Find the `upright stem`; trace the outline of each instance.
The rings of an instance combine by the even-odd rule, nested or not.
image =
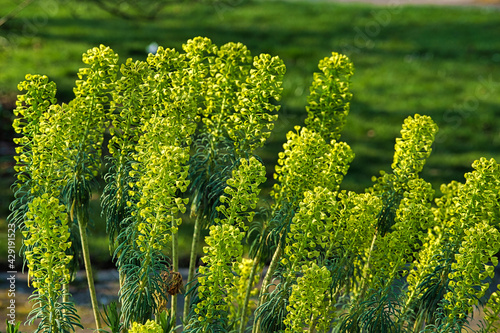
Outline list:
[[[363,269],[363,273],[359,297],[358,295],[358,300],[362,300],[366,291],[368,274],[370,269],[370,263],[372,254],[374,247],[378,234],[378,229],[376,229],[372,239],[372,241],[369,252],[367,260]]]
[[[68,303],[69,301],[69,281],[68,283],[64,283],[62,287],[63,294],[62,298],[62,302],[64,303]],[[63,311],[64,314],[66,312],[64,308]]]
[[[239,331],[240,333],[244,333],[245,332],[246,324],[246,314],[249,302],[250,296],[251,291],[255,274],[256,274],[257,268],[260,262],[259,258],[262,247],[260,247],[254,260],[250,274],[247,284],[246,292],[244,302],[241,310],[240,321],[240,326]]]
[[[172,269],[174,272],[178,272],[179,267],[178,266],[178,235],[177,231],[172,231]],[[171,298],[171,317],[173,322],[173,326],[177,325],[176,324],[177,318],[177,294],[173,294]],[[177,226],[177,224],[174,217],[172,217],[172,230],[176,230]]]
[[[81,240],[83,256],[87,278],[89,289],[90,296],[97,330],[101,330],[100,315],[98,305],[91,264],[90,259],[90,255],[88,243],[87,231],[86,229],[88,222],[81,206],[77,204],[75,208],[77,209],[77,216]]]
[[[277,247],[273,256],[267,272],[263,281],[259,296],[259,302],[257,308],[261,306],[265,302],[266,298],[264,294],[267,290],[267,287],[270,283],[274,272],[280,260],[283,248],[283,237],[281,236]],[[260,332],[260,324],[261,320],[259,319],[254,325],[252,333],[256,333]]]
[[[190,257],[189,268],[188,274],[187,283],[190,283],[194,278],[195,271],[196,267],[197,251],[199,245],[201,233],[201,229],[202,219],[201,215],[197,215],[195,221]],[[190,307],[190,295],[186,293],[184,303],[184,308],[183,317],[184,321],[187,321],[189,313]]]
[[[309,332],[314,333],[316,332],[316,328],[317,322],[318,317],[313,315],[311,317],[311,324],[309,326]]]

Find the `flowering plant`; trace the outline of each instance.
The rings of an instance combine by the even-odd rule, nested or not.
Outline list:
[[[22,232],[30,282],[35,289],[30,321],[39,320],[38,332],[68,332],[81,325],[74,304],[68,301],[68,286],[78,265],[75,259],[82,256],[86,265],[97,330],[102,328],[92,277],[87,241],[88,205],[96,177],[100,176],[104,131],[110,131],[104,188],[101,199],[110,245],[120,276],[119,305],[103,309],[112,332],[173,332],[181,326],[185,332],[332,332],[458,332],[467,326],[475,306],[484,300],[485,317],[481,332],[494,332],[499,326],[500,301],[498,293],[486,294],[498,261],[494,255],[500,250],[500,167],[495,160],[482,158],[475,161],[463,184],[455,181],[441,187],[441,197],[419,176],[432,149],[437,126],[430,117],[418,114],[405,119],[400,138],[396,139],[392,170],[373,178],[373,185],[363,193],[342,190],[342,181],[355,154],[341,138],[352,95],[349,87],[354,68],[348,57],[335,53],[321,61],[313,78],[305,122],[288,133],[274,173],[274,185],[266,201],[259,188],[267,180],[265,166],[255,152],[265,144],[276,120],[285,67],[279,58],[264,54],[254,57],[242,43],[229,43],[219,47],[206,38],[197,37],[184,44],[182,52],[160,47],[144,61],[127,60],[118,66],[118,56],[106,46],[90,49],[82,58],[88,67],[80,70],[73,102],[56,105],[55,86],[46,76],[28,75],[18,88],[26,92],[19,96],[14,126],[18,134],[16,195],[10,218]],[[177,234],[187,220],[194,224],[190,267],[186,287],[179,272]],[[203,231],[207,232],[200,266],[195,260]],[[184,312],[177,311],[177,295],[184,295]]]

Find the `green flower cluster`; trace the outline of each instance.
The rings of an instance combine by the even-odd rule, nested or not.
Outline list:
[[[254,211],[259,200],[258,195],[260,191],[259,185],[266,181],[266,174],[265,167],[254,156],[247,159],[240,159],[240,166],[232,172],[232,177],[226,181],[228,186],[224,189],[224,195],[220,197],[221,204],[215,209],[226,218],[223,220],[216,218],[214,222],[217,223],[235,225],[246,231],[248,228],[247,223],[252,222],[255,215]]]
[[[463,319],[467,313],[472,313],[473,306],[477,305],[478,299],[482,297],[487,289],[489,284],[482,284],[485,279],[494,277],[494,268],[498,263],[498,258],[493,256],[500,250],[500,232],[495,228],[491,226],[488,223],[484,222],[464,231],[465,236],[455,257],[456,262],[451,265],[452,272],[448,274],[450,291],[444,296],[447,303],[446,307],[449,311],[448,315],[450,319],[458,318]]]
[[[24,241],[29,250],[25,250],[25,256],[29,270],[29,278],[37,293],[31,298],[35,302],[34,307],[30,314],[29,321],[33,322],[39,320],[37,332],[53,331],[57,332],[74,331],[73,325],[78,325],[78,317],[73,305],[60,303],[60,298],[65,295],[62,286],[70,282],[71,276],[68,266],[73,257],[66,254],[66,250],[72,245],[68,240],[70,236],[68,225],[68,218],[65,205],[61,204],[58,199],[46,193],[30,201],[25,223],[27,231],[23,231]]]
[[[345,120],[349,112],[352,93],[349,91],[350,79],[354,72],[354,68],[352,62],[344,55],[333,52],[331,57],[325,58],[319,62],[320,73],[314,73],[313,80],[308,98],[308,105],[306,109],[308,115],[305,121],[306,126],[320,134],[326,141],[335,140],[339,140],[341,132],[345,124]]]
[[[280,58],[276,56],[272,57],[267,54],[262,54],[254,58],[253,64],[256,69],[251,69],[248,76],[245,81],[241,86],[241,90],[237,94],[237,103],[234,108],[234,113],[229,116],[226,122],[229,136],[236,144],[236,150],[240,152],[247,152],[263,146],[265,142],[269,137],[277,119],[278,115],[272,113],[278,110],[279,107],[271,102],[271,98],[278,100],[281,98],[282,90],[281,84],[285,71],[285,66]]]
[[[320,274],[311,276],[320,279],[315,282],[323,285],[320,289],[313,281],[308,281],[319,291],[309,292],[316,297],[327,297],[334,298],[336,293],[342,289],[350,288],[357,282],[352,272],[361,273],[369,259],[368,255],[372,240],[366,235],[371,235],[375,232],[377,217],[382,206],[381,199],[369,193],[359,194],[352,192],[341,192],[336,194],[322,187],[317,187],[312,191],[306,192],[293,219],[287,236],[282,263],[286,269],[283,275],[287,284],[292,284],[292,294],[304,290],[300,283],[301,279],[305,279],[305,271],[312,264],[319,269],[328,273],[328,278]],[[291,297],[289,303],[293,311],[292,318],[301,317],[301,321],[287,319],[285,323],[292,333],[298,327],[311,326],[313,319],[324,318],[324,322],[317,323],[324,331],[328,331],[331,320],[332,313],[336,311],[329,303],[322,303],[317,300],[310,299],[317,306],[312,306],[308,303],[302,307],[295,307],[296,300]],[[353,295],[358,292],[354,288]],[[310,311],[316,311],[313,315]]]
[[[188,173],[189,147],[180,145],[189,141],[189,132],[180,137],[172,128],[182,128],[190,118],[177,117],[173,111],[169,117],[154,115],[141,127],[143,134],[138,141],[130,174],[130,178],[138,178],[137,182],[128,184],[130,186],[129,195],[133,199],[126,204],[132,207],[132,216],[136,216],[136,226],[138,233],[135,241],[141,252],[149,252],[150,247],[157,251],[161,251],[169,244],[172,233],[177,233],[177,226],[183,221],[175,215],[185,212],[188,198],[182,199],[177,194],[186,191],[189,184]]]
[[[411,174],[417,174],[421,172],[426,161],[431,153],[435,135],[438,129],[436,125],[429,116],[416,114],[412,117],[409,117],[404,120],[403,127],[401,131],[401,138],[396,139],[394,158],[392,165],[393,173],[401,178],[407,177]]]
[[[82,60],[88,67],[80,69],[74,90],[75,97],[68,105],[70,113],[66,115],[75,127],[67,134],[66,142],[74,144],[75,148],[72,156],[68,156],[68,160],[78,164],[83,164],[86,172],[90,172],[94,177],[99,173],[101,166],[100,159],[105,127],[107,127],[107,113],[106,108],[108,104],[110,91],[113,89],[118,70],[118,55],[111,49],[101,44],[99,48],[95,47],[83,54]]]
[[[370,269],[371,275],[370,279],[377,283],[382,280],[391,281],[396,278],[406,275],[409,268],[407,264],[414,260],[414,255],[419,249],[421,244],[427,236],[427,230],[434,225],[434,218],[431,207],[431,200],[433,199],[434,191],[430,184],[419,178],[415,178],[410,180],[405,184],[402,198],[395,212],[394,220],[389,232],[383,235],[379,235],[374,244],[374,251],[370,253],[371,258]]]
[[[33,156],[31,149],[33,145],[33,138],[39,131],[40,122],[43,114],[48,110],[51,105],[56,103],[55,95],[56,93],[56,86],[54,82],[50,81],[46,75],[26,75],[25,80],[18,85],[18,89],[25,92],[25,94],[18,95],[14,112],[15,118],[13,122],[13,127],[16,133],[23,135],[18,138],[14,138],[14,142],[18,145],[16,149],[17,156],[15,158],[17,163],[15,167],[19,181],[23,183],[27,182],[29,178],[26,178],[26,174],[33,171],[28,169],[31,164]]]
[[[227,299],[227,303],[230,304],[229,310],[228,319],[235,327],[239,327],[241,325],[240,321],[242,317],[242,312],[245,307],[244,304],[246,300],[246,296],[247,288],[249,288],[249,280],[252,279],[250,282],[250,296],[257,296],[259,292],[258,285],[260,277],[257,275],[251,275],[252,269],[257,259],[242,258],[238,268],[238,275],[234,280],[233,285],[229,287]],[[257,304],[255,300],[250,299],[242,318],[248,318],[255,309]]]
[[[342,230],[337,230],[337,216],[338,203],[334,193],[325,188],[317,187],[312,191],[308,191],[304,193],[304,199],[300,202],[298,211],[294,217],[290,226],[290,230],[287,234],[287,239],[284,251],[285,255],[281,262],[288,267],[288,275],[293,276],[298,272],[305,263],[316,259],[330,246],[333,236],[336,232]]]
[[[209,234],[205,239],[206,245],[203,250],[206,255],[201,259],[206,265],[199,268],[200,275],[198,278],[199,285],[198,290],[200,301],[194,310],[197,317],[189,323],[201,328],[204,332],[214,321],[218,321],[226,317],[230,306],[225,298],[228,290],[234,282],[234,275],[239,273],[239,263],[242,257],[243,251],[242,241],[244,234],[238,227],[227,224],[211,226]]]
[[[240,159],[240,164],[237,169],[233,170],[232,177],[226,181],[228,186],[224,189],[225,194],[221,199],[221,204],[217,210],[225,217],[216,221],[216,225],[211,225],[209,235],[205,240],[207,246],[203,248],[205,255],[202,260],[206,265],[199,268],[200,275],[198,281],[200,285],[198,289],[200,301],[195,308],[196,317],[189,323],[194,326],[206,328],[215,321],[222,320],[231,313],[235,297],[245,299],[244,293],[238,294],[238,283],[247,286],[248,280],[242,278],[245,274],[249,276],[248,267],[242,264],[243,247],[242,242],[247,227],[244,222],[251,222],[253,218],[255,209],[258,201],[259,185],[266,180],[264,167],[254,156],[247,159]],[[238,275],[240,279],[235,278]]]
[[[403,300],[397,298],[391,299],[390,293],[396,281],[407,276],[420,249],[421,245],[427,238],[429,229],[435,225],[432,203],[434,192],[430,184],[419,178],[419,173],[422,169],[430,153],[437,127],[430,117],[417,115],[406,118],[401,131],[401,137],[396,139],[394,161],[392,165],[393,173],[381,172],[381,177],[373,177],[374,185],[367,189],[365,200],[358,210],[362,215],[363,226],[365,238],[360,238],[361,234],[352,231],[358,229],[354,223],[342,229],[346,231],[340,244],[344,244],[342,250],[351,255],[354,263],[351,269],[352,277],[345,282],[347,286],[353,285],[349,314],[341,321],[341,329],[359,329],[376,325],[377,320],[383,320],[388,325],[397,325],[382,312],[374,313],[373,322],[360,322],[360,318],[366,318],[366,312],[373,308],[386,308],[390,311],[395,311],[394,305]],[[350,240],[358,250],[349,245]],[[406,311],[403,306],[396,311]],[[347,219],[345,214],[340,219]],[[336,273],[340,278],[344,275]],[[333,272],[339,272],[335,267]]]
[[[204,74],[203,83],[199,88],[199,92],[202,102],[201,119],[206,131],[217,141],[224,137],[232,140],[237,151],[243,154],[262,146],[269,136],[278,114],[272,114],[280,107],[271,103],[270,98],[280,100],[282,80],[285,72],[285,67],[281,59],[265,54],[252,58],[250,51],[242,43],[227,43],[219,48],[212,43],[210,39],[198,37],[188,41],[183,47],[186,52],[187,60],[192,71]]]
[[[463,187],[459,188],[457,195],[460,202],[455,205],[457,213],[461,218],[460,225],[463,229],[473,226],[483,221],[489,221],[489,224],[498,228],[500,225],[500,216],[497,211],[500,206],[499,198],[500,178],[500,165],[493,159],[480,158],[472,164],[473,171],[465,174],[466,181]]]
[[[335,215],[334,232],[330,238],[326,252],[325,257],[346,257],[353,262],[355,267],[359,270],[362,266],[363,262],[367,260],[366,256],[372,241],[371,236],[375,233],[378,216],[382,206],[382,200],[378,197],[370,193],[340,192],[338,198],[337,211]]]
[[[455,256],[455,262],[451,266],[451,271],[448,277],[450,281],[450,292],[445,295],[445,299],[449,302],[447,306],[450,318],[461,318],[469,311],[471,306],[477,304],[477,297],[482,297],[489,284],[482,282],[486,277],[492,276],[494,267],[498,262],[494,256],[500,249],[499,234],[498,230],[500,219],[498,212],[500,205],[499,199],[500,187],[500,167],[494,159],[481,158],[473,163],[474,171],[465,175],[466,181],[463,186],[459,186],[455,201],[453,199],[455,214],[450,219],[452,224],[450,229],[451,235],[447,241],[458,246],[458,252]]]
[[[133,323],[128,331],[130,333],[163,333],[163,330],[160,325],[151,320],[149,320],[144,324],[143,324],[135,322]]]
[[[57,167],[61,167],[64,156],[60,156],[61,150],[57,153],[50,151],[54,146],[61,145],[59,141],[61,134],[53,132],[60,126],[60,122],[54,124],[49,114],[61,115],[54,111],[55,104],[56,85],[45,76],[37,75],[27,75],[26,80],[20,83],[18,88],[26,90],[25,95],[18,95],[17,107],[14,112],[17,117],[14,121],[13,126],[16,132],[23,135],[13,141],[18,145],[15,158],[17,162],[15,168],[19,182],[17,184],[19,190],[29,192],[33,195],[46,191],[52,192],[61,190],[61,178],[65,175],[63,171],[58,173]],[[52,183],[58,180],[58,184]]]
[[[24,252],[28,262],[29,274],[33,286],[38,289],[39,294],[45,294],[50,290],[61,292],[61,288],[62,284],[69,282],[70,278],[69,270],[65,267],[73,258],[65,254],[66,249],[72,245],[68,241],[70,235],[68,227],[68,217],[65,211],[66,207],[60,203],[58,199],[47,194],[37,197],[29,204],[29,209],[26,215],[27,220],[24,222],[29,232],[24,232],[25,242],[26,246],[32,246],[31,250]]]
[[[278,181],[274,186],[272,194],[278,204],[284,200],[290,203],[294,206],[300,201],[307,190],[312,190],[317,186],[321,186],[331,191],[337,191],[355,155],[346,143],[333,141],[329,144],[317,133],[306,128],[301,128],[297,125],[295,128],[296,132],[291,131],[287,133],[287,142],[283,145],[284,151],[279,153],[278,158],[278,163],[274,177]]]
[[[293,285],[287,308],[288,313],[284,322],[286,328],[284,333],[309,332],[315,331],[316,325],[321,330],[326,331],[329,325],[329,318],[324,318],[325,308],[329,305],[328,294],[331,277],[330,271],[324,266],[320,267],[315,263],[311,261],[302,266],[301,270],[303,275],[297,279],[297,284]]]
[[[150,70],[143,88],[146,90],[145,95],[145,100],[141,104],[151,105],[154,114],[160,117],[167,118],[170,124],[168,136],[173,144],[180,145],[185,145],[190,143],[193,134],[196,128],[196,123],[199,119],[198,113],[201,111],[199,106],[200,92],[200,87],[204,78],[203,74],[196,71],[189,67],[185,54],[182,54],[173,49],[165,49],[160,47],[154,55],[150,54],[147,60]],[[152,129],[146,129],[143,131],[155,131]],[[142,120],[142,124],[147,123]]]
[[[150,71],[148,64],[143,61],[133,61],[129,58],[120,68],[121,76],[115,81],[115,88],[112,92],[112,99],[110,102],[110,109],[109,118],[111,122],[110,130],[111,138],[108,144],[108,149],[114,158],[125,157],[130,153],[134,151],[135,143],[137,143],[140,135],[139,126],[149,120],[153,108],[148,105],[144,105],[147,100],[145,94],[147,87],[145,83],[149,75]]]
[[[440,186],[444,196],[435,200],[437,206],[433,208],[434,220],[434,227],[429,230],[427,237],[423,240],[422,249],[414,263],[414,269],[410,271],[407,304],[414,302],[434,290],[440,284],[443,291],[442,302],[439,303],[447,317],[442,329],[446,330],[455,325],[462,326],[466,321],[467,316],[478,302],[478,298],[482,297],[489,284],[487,278],[492,276],[497,260],[494,256],[500,249],[498,225],[500,220],[498,215],[500,186],[500,168],[495,160],[482,158],[473,163],[474,171],[465,175],[466,183],[455,182]]]
[[[407,117],[404,122],[401,131],[401,137],[396,139],[395,149],[392,167],[393,173],[386,173],[382,171],[380,177],[373,177],[374,187],[369,189],[375,194],[382,196],[386,205],[396,208],[404,192],[409,190],[407,184],[410,180],[417,178],[423,167],[432,150],[432,146],[438,127],[429,116],[423,116],[416,114],[412,117]]]
[[[377,218],[381,205],[380,199],[370,194],[359,194],[352,192],[333,193],[326,189],[318,187],[311,191],[306,192],[297,212],[294,217],[288,233],[284,256],[282,263],[288,266],[289,272],[296,274],[300,267],[307,262],[323,257],[327,259],[334,257],[350,256],[351,260],[355,260],[364,255],[364,251],[370,246],[371,239],[367,235],[373,234]]]
[[[371,249],[367,252],[366,283],[391,283],[395,278],[404,275],[408,268],[407,264],[413,261],[415,253],[427,235],[427,229],[434,225],[434,219],[431,204],[434,194],[433,187],[418,176],[430,154],[437,127],[430,117],[416,114],[415,116],[406,118],[401,131],[401,137],[396,139],[394,158],[392,165],[393,173],[381,172],[381,177],[373,177],[374,185],[368,191],[382,199],[383,205],[380,211]],[[376,288],[381,287],[373,285],[371,287]]]
[[[178,212],[185,213],[188,198],[182,199],[177,196],[177,191],[185,192],[189,182],[186,178],[188,168],[185,164],[189,158],[187,149],[174,146],[165,146],[161,151],[147,150],[143,151],[145,159],[141,163],[133,164],[132,168],[142,167],[140,171],[141,177],[134,185],[128,194],[140,197],[136,203],[137,211],[132,211],[132,214],[138,216],[136,225],[138,233],[135,241],[141,252],[148,252],[151,247],[157,251],[164,250],[171,240],[171,233],[177,233],[177,225],[181,224],[181,219],[175,217]],[[175,226],[170,224],[175,220]],[[144,135],[145,141],[148,135]]]

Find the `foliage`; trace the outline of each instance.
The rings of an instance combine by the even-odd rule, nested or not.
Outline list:
[[[108,305],[103,307],[103,311],[104,315],[102,315],[104,321],[106,325],[110,328],[111,332],[112,333],[120,333],[123,325],[120,321],[120,317],[116,302],[112,302]]]
[[[18,321],[14,324],[13,324],[7,320],[6,321],[6,333],[16,333],[20,332],[19,329],[21,323],[22,322]]]
[[[354,68],[348,57],[335,53],[319,62],[320,73],[314,75],[305,125],[289,132],[274,172],[275,183],[268,204],[261,203],[260,186],[267,181],[265,167],[256,152],[268,139],[276,117],[285,69],[281,59],[266,54],[253,57],[242,43],[229,43],[219,47],[209,39],[200,37],[187,41],[182,52],[161,48],[144,61],[127,60],[119,67],[117,55],[107,47],[93,48],[83,55],[89,67],[81,70],[72,103],[55,105],[55,87],[45,76],[30,76],[19,86],[27,92],[19,97],[15,127],[19,134],[16,196],[11,217],[23,231],[25,251],[30,277],[37,291],[31,319],[41,319],[38,331],[70,331],[80,324],[73,303],[58,300],[68,293],[64,287],[71,280],[70,255],[72,225],[77,222],[81,237],[86,235],[87,208],[92,182],[99,172],[105,126],[110,125],[109,155],[102,202],[112,252],[120,275],[120,310],[114,305],[105,309],[105,320],[113,331],[160,332],[176,330],[178,293],[187,295],[182,327],[185,332],[292,332],[455,332],[467,327],[473,308],[484,298],[498,262],[495,255],[500,249],[499,217],[500,167],[494,159],[476,159],[464,183],[455,182],[441,186],[442,196],[436,198],[433,187],[419,176],[432,150],[438,128],[430,117],[417,114],[404,120],[400,138],[396,139],[392,170],[373,178],[373,185],[361,193],[341,189],[342,182],[355,155],[350,147],[340,140],[351,97],[349,83]],[[187,293],[178,269],[177,233],[185,220],[194,219],[193,258],[203,229],[208,233],[197,273],[189,276]],[[493,331],[498,325],[498,293],[488,298],[483,332]],[[260,289],[256,289],[265,262],[270,262]],[[85,237],[82,237],[83,253],[85,259]]]

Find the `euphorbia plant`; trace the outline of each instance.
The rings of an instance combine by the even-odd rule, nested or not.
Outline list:
[[[18,178],[12,218],[23,232],[26,258],[30,276],[34,281],[36,292],[33,297],[35,305],[30,320],[41,319],[40,330],[51,329],[57,332],[70,330],[77,318],[72,303],[68,302],[66,285],[71,281],[69,267],[74,253],[82,253],[86,269],[96,325],[100,329],[100,323],[90,261],[87,238],[88,206],[91,194],[91,187],[100,169],[101,150],[105,125],[105,107],[108,101],[108,93],[115,80],[117,56],[109,48],[102,47],[92,49],[83,55],[83,61],[90,66],[80,70],[74,91],[76,97],[68,104],[56,105],[54,99],[56,87],[46,76],[28,75],[19,88],[27,92],[20,96],[15,112],[19,117],[14,123],[15,131],[24,135],[15,141],[20,145],[18,149]],[[73,238],[81,237],[81,250],[71,246],[69,239],[74,224],[79,227]],[[36,230],[47,230],[41,233]]]
[[[73,226],[78,225],[86,267],[90,267],[85,244],[87,209],[92,181],[99,174],[104,129],[111,133],[102,201],[110,245],[120,276],[119,309],[104,310],[114,331],[122,327],[132,332],[173,331],[179,319],[185,332],[318,332],[453,332],[463,329],[491,280],[500,244],[500,167],[494,160],[478,159],[463,184],[456,182],[441,186],[442,196],[436,198],[433,188],[419,176],[431,151],[437,127],[430,117],[418,115],[406,118],[396,143],[392,171],[373,178],[374,184],[363,193],[342,190],[342,181],[355,155],[349,146],[340,140],[352,96],[348,87],[354,68],[348,57],[335,53],[321,61],[311,87],[305,124],[289,132],[275,169],[274,184],[269,199],[260,195],[260,186],[267,181],[265,167],[254,151],[264,145],[275,122],[285,68],[280,58],[267,55],[253,56],[242,43],[229,43],[219,47],[206,38],[199,37],[185,43],[182,51],[160,48],[144,61],[127,60],[118,67],[118,57],[108,47],[93,48],[83,56],[88,68],[81,70],[73,102],[55,105],[55,86],[45,76],[29,76],[19,87],[27,92],[19,97],[15,127],[19,134],[17,192],[11,217],[23,231],[26,261],[35,291],[32,319],[40,319],[38,331],[73,331],[79,322],[74,304],[68,301],[66,285],[71,282],[72,256],[79,253]],[[178,268],[177,231],[192,219],[194,230],[190,267],[185,289]],[[500,299],[495,292],[486,303],[483,332],[493,332],[499,325]],[[200,266],[196,263],[198,245],[204,228],[207,232]],[[184,292],[185,306],[182,316],[177,309],[177,295]],[[97,329],[99,315],[97,301],[93,302]]]

